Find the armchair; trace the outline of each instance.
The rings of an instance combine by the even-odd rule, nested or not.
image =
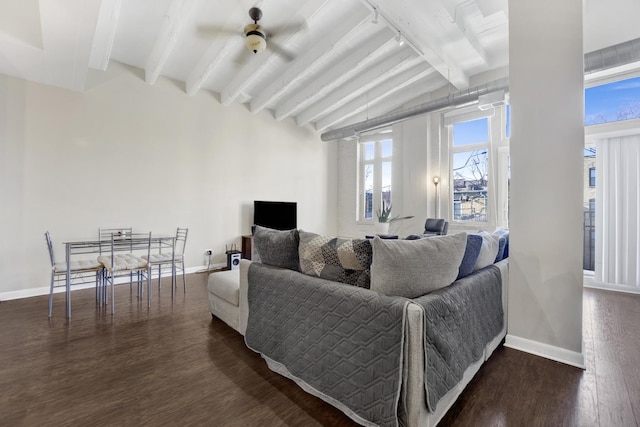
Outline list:
[[[420,239],[426,237],[441,235],[446,235],[448,230],[448,221],[442,218],[438,219],[431,218],[427,218],[425,222],[425,231],[421,234],[413,234],[406,237],[407,240],[413,240]]]

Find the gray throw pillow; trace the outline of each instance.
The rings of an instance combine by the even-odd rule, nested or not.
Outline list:
[[[495,261],[498,253],[499,245],[499,237],[482,230],[477,233],[483,240],[481,251],[475,266],[474,271],[481,269],[493,264]]]
[[[373,257],[371,277],[371,289],[384,294],[414,298],[447,286],[454,282],[458,274],[460,265],[465,252],[467,236],[464,232],[455,235],[439,236],[416,240],[388,240],[375,237],[373,241]]]
[[[257,226],[256,227],[253,236],[253,243],[255,246],[262,263],[291,270],[300,271],[299,259],[298,252],[299,238],[298,229],[283,231]]]

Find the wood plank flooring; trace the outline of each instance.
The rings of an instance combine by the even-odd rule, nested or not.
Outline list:
[[[195,426],[349,426],[356,425],[339,411],[304,392],[292,382],[270,371],[259,356],[246,348],[240,335],[221,321],[211,317],[207,309],[206,274],[188,275],[187,294],[179,290],[175,299],[171,300],[169,284],[165,281],[161,293],[155,292],[150,310],[124,285],[116,287],[116,315],[95,307],[94,290],[73,291],[73,317],[68,321],[64,316],[64,295],[55,294],[53,318],[47,318],[47,296],[0,302],[0,426],[162,426],[166,425]],[[585,289],[585,317],[584,328],[586,371],[502,347],[489,359],[442,421],[442,426],[636,426],[640,420],[640,296]]]

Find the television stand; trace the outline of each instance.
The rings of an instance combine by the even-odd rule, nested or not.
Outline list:
[[[241,242],[241,257],[248,260],[259,261],[259,256],[253,243],[253,239],[252,235],[243,235]]]

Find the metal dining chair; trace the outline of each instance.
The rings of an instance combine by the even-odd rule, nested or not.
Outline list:
[[[99,287],[101,277],[102,265],[96,260],[79,260],[70,262],[71,285],[84,284],[94,282],[96,287],[96,297],[98,297]],[[54,252],[53,245],[49,231],[45,231],[45,237],[50,257],[51,267],[51,275],[48,312],[48,317],[52,316],[53,295],[55,286],[66,286],[66,282],[67,264],[63,262],[56,262]],[[70,287],[65,292],[68,301],[70,298]]]
[[[172,297],[174,294],[175,289],[177,286],[177,281],[176,277],[178,268],[182,272],[183,284],[183,288],[186,293],[186,282],[184,266],[184,252],[186,244],[188,232],[188,228],[183,228],[177,227],[175,242],[171,253],[167,252],[162,252],[162,246],[160,246],[158,253],[152,254],[148,258],[151,265],[151,271],[154,267],[158,267],[158,289],[160,289],[161,278],[163,269],[170,268],[171,272]]]
[[[119,238],[125,238],[132,235],[133,229],[130,225],[130,227],[116,227],[106,228],[98,227],[98,239],[102,242],[106,242],[106,244],[99,245],[99,254],[102,255],[104,250],[108,251],[109,247],[108,242],[110,242],[113,235]],[[105,302],[107,297],[105,287],[101,287],[102,294],[100,300]],[[133,275],[131,272],[130,277],[130,291],[132,291],[133,279]],[[122,251],[126,250],[126,248],[121,248]]]
[[[138,293],[138,297],[142,297],[143,293],[143,283],[146,279],[147,285],[147,294],[148,306],[150,306],[151,297],[150,274],[150,263],[147,261],[150,254],[151,246],[151,232],[146,233],[130,233],[125,236],[115,233],[111,233],[110,244],[106,246],[110,249],[105,249],[104,253],[97,258],[103,267],[102,282],[101,289],[106,290],[110,286],[111,310],[113,315],[115,312],[114,287],[116,279],[119,277],[137,275]],[[145,258],[134,253],[140,251],[144,252],[146,256]]]

